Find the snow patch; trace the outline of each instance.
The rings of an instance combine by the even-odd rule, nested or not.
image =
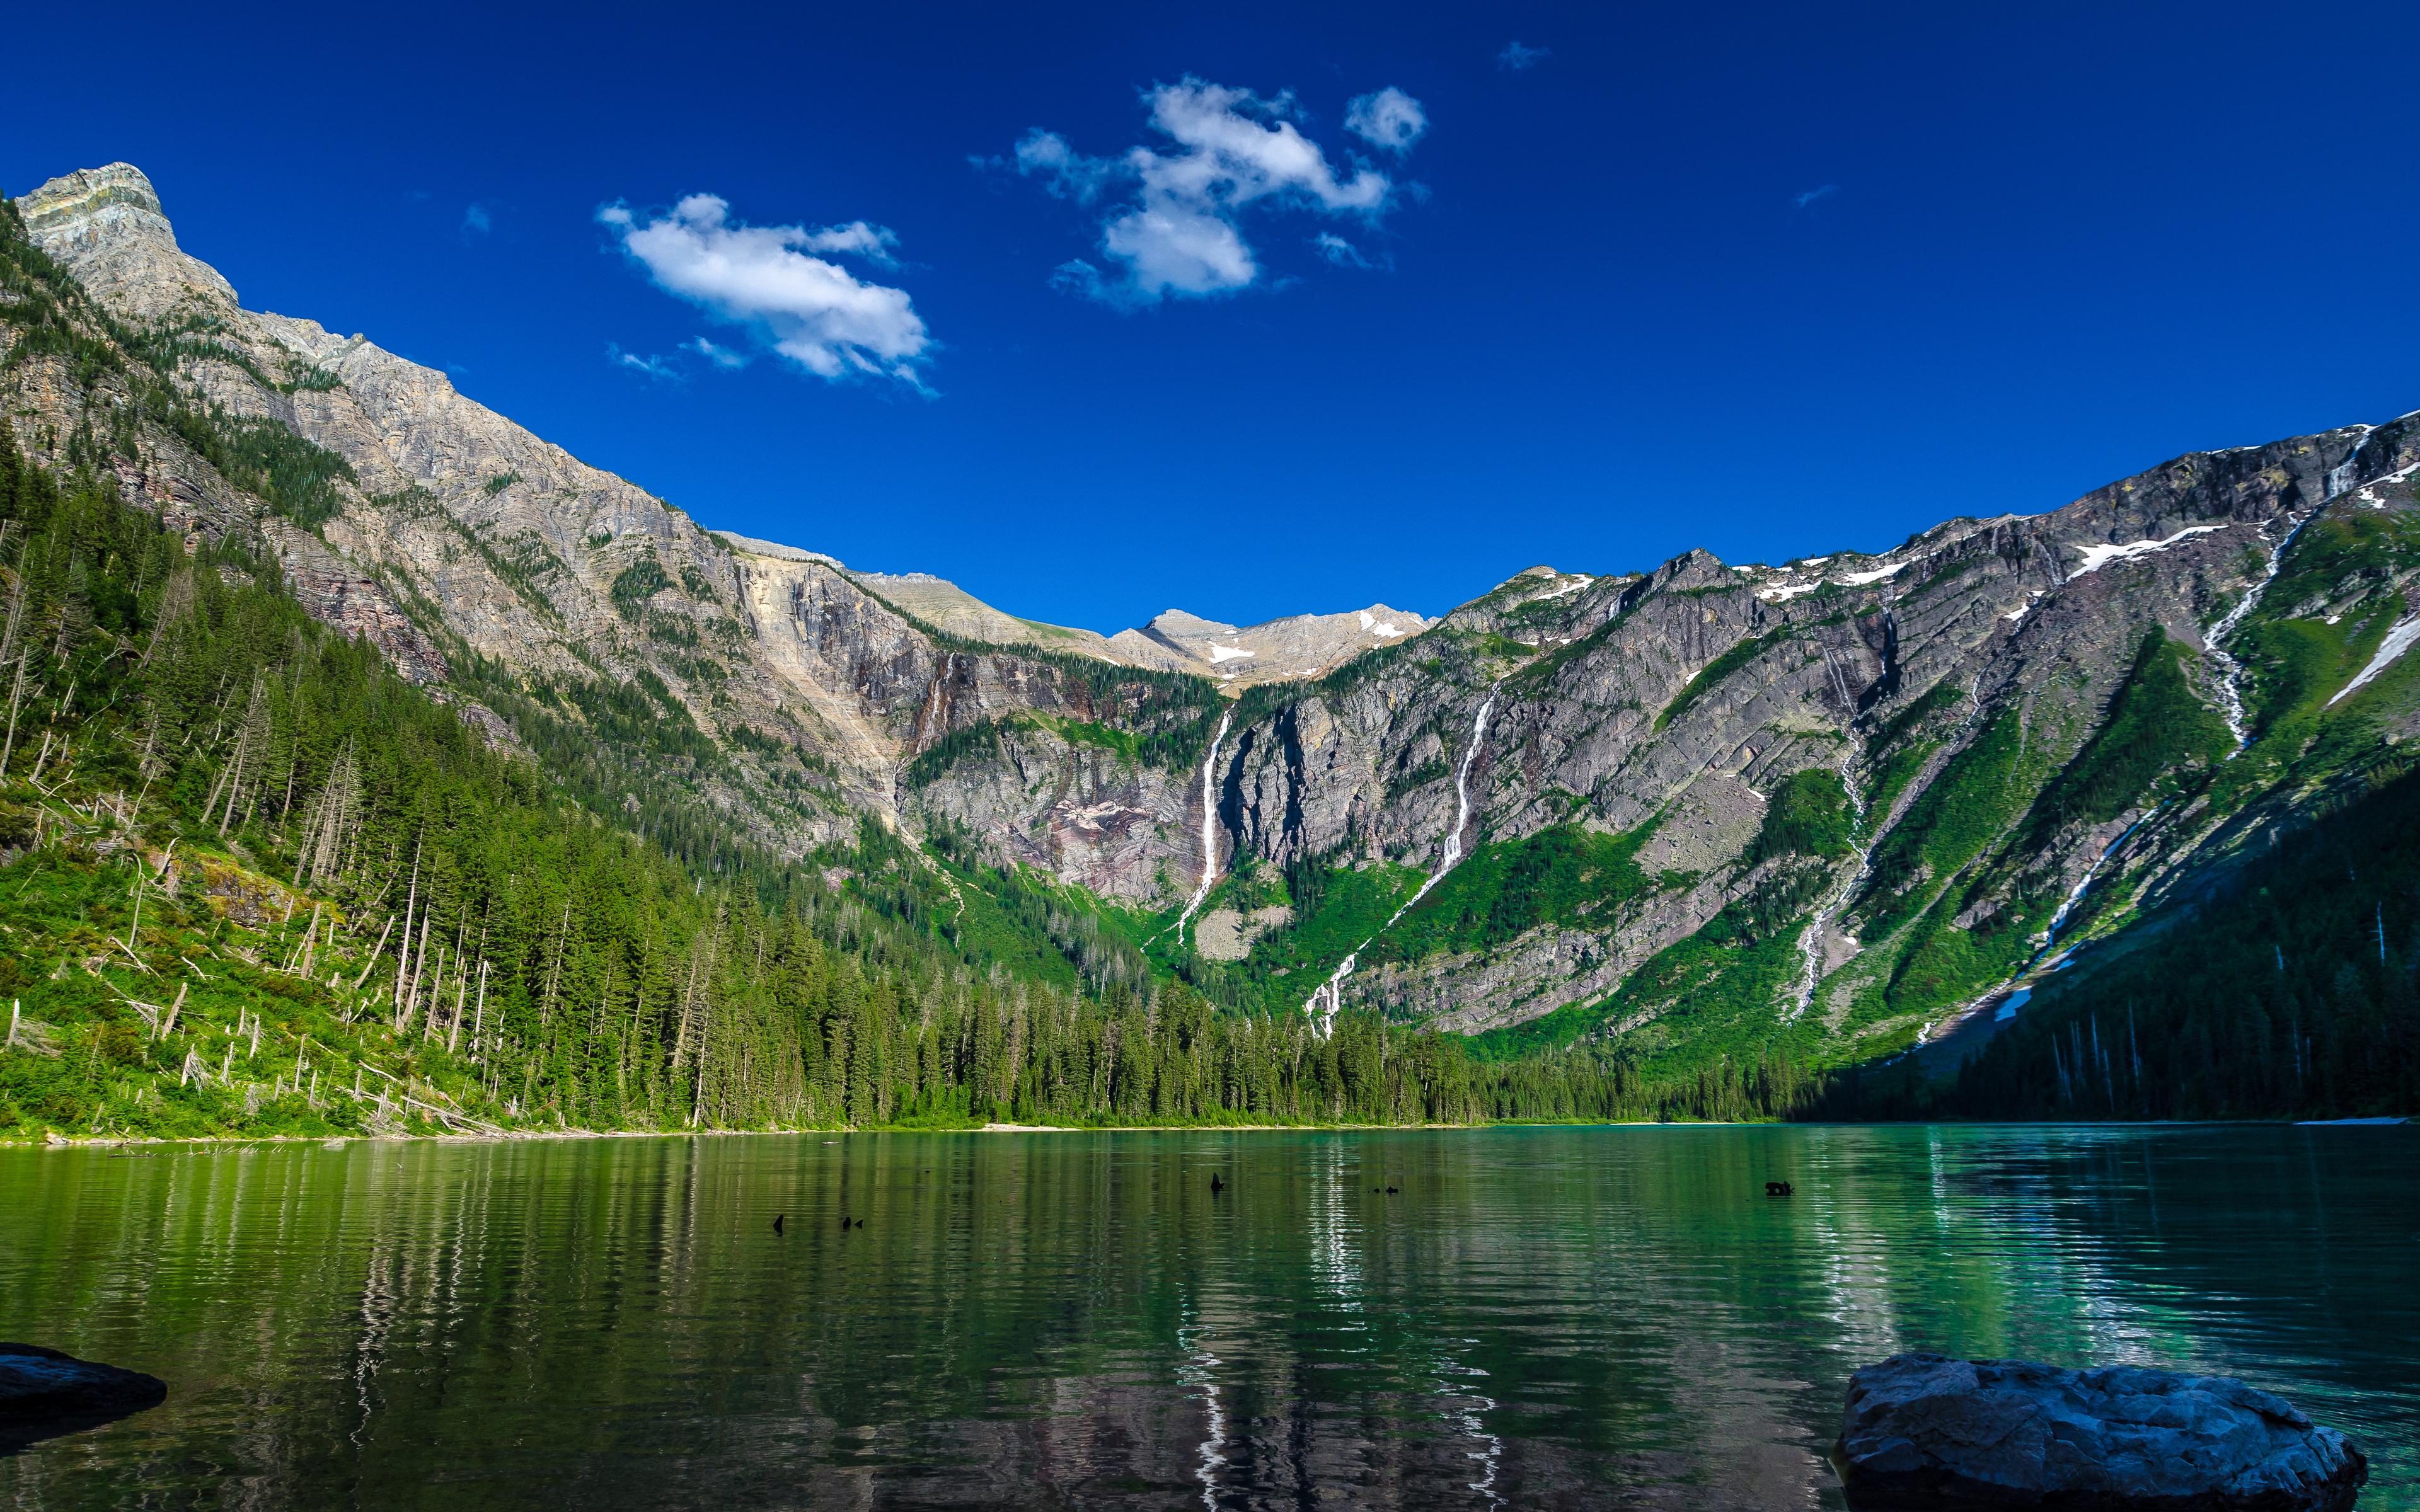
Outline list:
[[[1210,660],[1215,665],[1238,657],[1252,657],[1256,653],[1247,649],[1218,645],[1214,640],[1209,650]]]
[[[2404,655],[2420,637],[2420,616],[2414,616],[2399,622],[2393,626],[2368,663],[2356,677],[2329,700],[2331,706],[2366,685]]]
[[[2016,609],[2001,616],[2001,619],[2016,624],[2021,624],[2038,606],[2040,599],[2044,596],[2042,591],[2033,591],[2028,594],[2026,602]]]
[[[1756,595],[1760,600],[1776,603],[1785,602],[1792,598],[1815,592],[1823,585],[1818,582],[1812,583],[1780,585],[1758,590]]]
[[[2097,544],[2079,548],[2085,563],[2070,575],[2070,580],[2090,574],[2114,562],[2137,559],[2170,548],[2195,535],[2226,530],[2226,525],[2203,525],[2187,528],[2168,537],[2155,540],[2149,539],[2121,545]]]
[[[1893,577],[1909,565],[1905,561],[1866,572],[1847,574],[1840,580],[1848,585],[1862,586],[1880,581]]]

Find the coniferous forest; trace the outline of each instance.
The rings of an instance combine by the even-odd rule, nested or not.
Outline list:
[[[933,863],[876,831],[854,850],[793,864],[719,846],[711,867],[690,864],[580,808],[529,755],[494,747],[442,700],[396,676],[373,648],[312,621],[242,542],[193,542],[121,501],[92,438],[77,440],[85,465],[65,479],[29,463],[0,428],[0,676],[9,690],[0,747],[0,989],[11,1020],[0,1068],[0,1134],[143,1136],[410,1131],[1308,1122],[1393,1123],[1773,1116],[1805,1097],[1805,1080],[1777,1066],[1651,1083],[1604,1055],[1497,1066],[1473,1061],[1459,1040],[1348,1016],[1324,1040],[1302,1018],[1220,1011],[1184,982],[1016,972],[963,947],[916,872]],[[183,406],[162,376],[133,371],[133,388],[207,455],[226,449],[218,421]],[[342,464],[286,436],[255,442],[263,487]],[[36,318],[75,296],[17,239],[13,274]],[[842,864],[873,879],[852,891],[827,879]],[[87,343],[84,362],[122,361]]]
[[[943,826],[919,847],[868,821],[856,841],[791,859],[756,850],[700,801],[675,794],[631,815],[582,776],[595,753],[535,724],[504,735],[304,612],[258,537],[176,532],[129,499],[115,467],[143,425],[166,433],[300,530],[321,524],[345,462],[271,423],[230,420],[174,381],[192,334],[134,336],[100,314],[0,206],[0,316],[16,329],[7,362],[65,361],[92,393],[54,468],[34,464],[0,426],[0,1137],[984,1125],[1362,1124],[1833,1117],[2140,1118],[2354,1115],[2420,1103],[2414,980],[2420,779],[2378,775],[2317,827],[2281,837],[2262,865],[2172,908],[2064,980],[1951,1083],[1905,1063],[1815,1070],[1778,1056],[1650,1073],[1603,1038],[1506,1050],[1347,1011],[1326,1037],[1306,1018],[1194,980]],[[509,702],[501,673],[475,668],[479,691]]]

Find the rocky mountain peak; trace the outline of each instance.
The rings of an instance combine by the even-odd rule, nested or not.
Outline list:
[[[1173,609],[1161,612],[1140,629],[1124,631],[1109,640],[1110,648],[1140,659],[1156,653],[1191,670],[1206,667],[1221,682],[1240,687],[1316,677],[1365,651],[1393,643],[1429,629],[1433,622],[1418,614],[1376,603],[1363,609],[1330,614],[1304,614],[1241,627]]]
[[[148,177],[132,164],[120,162],[91,169],[77,170],[48,181],[20,204],[30,229],[40,229],[71,215],[88,214],[111,205],[129,205],[165,221],[160,198]]]
[[[33,239],[53,256],[74,266],[79,281],[105,302],[145,319],[156,319],[197,301],[213,314],[236,312],[237,293],[216,270],[181,252],[152,181],[134,164],[116,162],[54,177],[18,201],[18,208]]]

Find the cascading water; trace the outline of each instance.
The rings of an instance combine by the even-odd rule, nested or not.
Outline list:
[[[2054,915],[2048,926],[2043,946],[2028,964],[2028,968],[2049,954],[2055,947],[2058,933],[2074,908],[2084,898],[2102,867],[2132,835],[2159,811],[2157,808],[2135,822],[2108,844],[2093,861]]]
[[[1832,921],[1847,905],[1870,871],[1872,844],[1871,838],[1855,849],[1859,863],[1847,880],[1819,909],[1801,939],[1802,972],[1795,1002],[1784,1021],[1793,1022],[1810,1008],[1820,982],[1823,943]],[[1843,760],[1839,775],[1853,811],[1855,831],[1864,831],[1867,810],[1866,798],[1856,779],[1854,769],[1854,748]]]
[[[1181,945],[1186,925],[1205,900],[1218,877],[1216,824],[1216,767],[1218,752],[1232,725],[1233,712],[1231,708],[1224,713],[1203,764],[1202,774],[1203,813],[1202,832],[1203,864],[1199,884],[1184,907],[1173,928]]]
[[[1475,717],[1471,740],[1457,769],[1455,780],[1456,812],[1455,826],[1445,841],[1439,866],[1422,884],[1416,893],[1394,912],[1380,929],[1363,941],[1313,993],[1304,1005],[1305,1014],[1311,1019],[1324,1040],[1331,1033],[1334,1019],[1341,1008],[1341,986],[1356,968],[1358,954],[1419,902],[1464,858],[1463,837],[1471,814],[1467,785],[1470,769],[1481,746],[1500,682],[1489,689]]]
[[[2325,474],[2323,499],[2318,506],[2299,516],[2288,516],[2289,528],[2270,553],[2261,579],[2204,635],[2206,654],[2221,671],[2220,688],[2225,718],[2235,744],[2226,760],[2234,760],[2249,744],[2248,721],[2242,696],[2242,664],[2226,648],[2225,643],[2258,603],[2281,570],[2283,558],[2304,528],[2333,501],[2354,486],[2353,474],[2359,454],[2374,427],[2360,426],[2363,435],[2344,459]]]
[[[1930,1043],[1936,1033],[1962,1022],[2028,974],[2054,952],[2058,933],[2077,904],[2084,899],[2104,865],[2128,840],[2167,805],[2163,803],[2137,820],[2103,848],[2055,911],[2045,932],[2044,942],[2009,979],[1966,1004],[1938,1025],[1929,1023],[1918,1027],[1917,1044]],[[1998,1018],[2011,1018],[2030,995],[2030,989],[2021,989],[2004,999]]]

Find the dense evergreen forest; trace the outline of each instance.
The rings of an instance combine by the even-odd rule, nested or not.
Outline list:
[[[423,1131],[1281,1122],[1774,1117],[1810,1095],[1789,1067],[1730,1068],[1652,1083],[1607,1055],[1481,1065],[1459,1041],[1349,1016],[1325,1040],[1299,1015],[1221,1011],[1031,881],[923,852],[871,827],[856,847],[790,862],[737,848],[714,818],[650,815],[644,841],[579,802],[584,786],[525,750],[494,748],[444,701],[303,613],[256,541],[189,539],[124,500],[113,467],[146,433],[169,436],[300,527],[317,525],[346,463],[276,427],[202,408],[174,381],[190,332],[146,342],[115,326],[24,238],[12,208],[0,205],[0,318],[13,328],[6,363],[59,363],[84,398],[59,472],[30,461],[0,424],[0,992],[10,1020],[0,1052],[0,1137]]]
[[[372,649],[308,617],[255,533],[188,537],[125,498],[116,463],[168,437],[302,530],[327,520],[346,463],[276,425],[213,411],[177,381],[194,332],[141,337],[115,326],[38,250],[0,201],[0,364],[55,363],[81,408],[61,424],[57,467],[36,464],[0,424],[0,1138],[519,1130],[1441,1122],[1885,1116],[2181,1117],[2369,1111],[2420,1103],[2412,968],[2420,954],[2415,778],[2388,785],[2298,837],[2189,919],[2043,990],[2037,1007],[1953,1085],[1912,1081],[1906,1069],[1818,1073],[1782,1057],[1652,1073],[1603,1040],[1528,1036],[1480,1044],[1348,1012],[1324,1039],[1283,994],[1184,975],[1048,878],[985,864],[970,837],[940,829],[922,848],[870,824],[854,843],[791,859],[764,854],[685,795],[634,816],[602,801],[571,716],[533,722],[498,669],[473,668],[470,687],[510,716],[517,739],[492,745],[446,690],[410,685]],[[1554,907],[1584,874],[1612,887],[1636,872],[1619,841],[1558,833],[1512,860],[1489,850],[1456,878],[1453,940],[1491,938],[1506,906]],[[1846,803],[1827,778],[1775,811],[1807,817],[1772,844],[1817,855],[1845,846]]]
[[[2107,955],[2046,978],[2024,1012],[1943,1088],[1910,1110],[1983,1119],[2160,1119],[2317,1118],[2402,1115],[2420,1105],[2420,768],[2378,775],[2321,821],[2285,834],[2203,895],[2099,949]]]
[[[844,861],[877,873],[928,864],[895,841],[790,867],[763,858],[710,878],[577,808],[527,757],[490,748],[453,710],[395,676],[369,647],[314,624],[278,585],[274,568],[226,544],[194,550],[88,473],[61,483],[0,440],[1,670],[11,690],[0,750],[0,925],[10,945],[0,969],[14,1025],[0,1067],[0,1121],[15,1132],[136,1134],[507,1127],[670,1129],[979,1123],[1466,1122],[1488,1119],[1751,1116],[1781,1110],[1799,1084],[1771,1070],[1652,1086],[1605,1058],[1482,1067],[1454,1040],[1350,1018],[1324,1041],[1299,1017],[1223,1013],[1181,982],[1120,980],[1091,993],[971,964],[944,932],[826,884],[823,867]]]

